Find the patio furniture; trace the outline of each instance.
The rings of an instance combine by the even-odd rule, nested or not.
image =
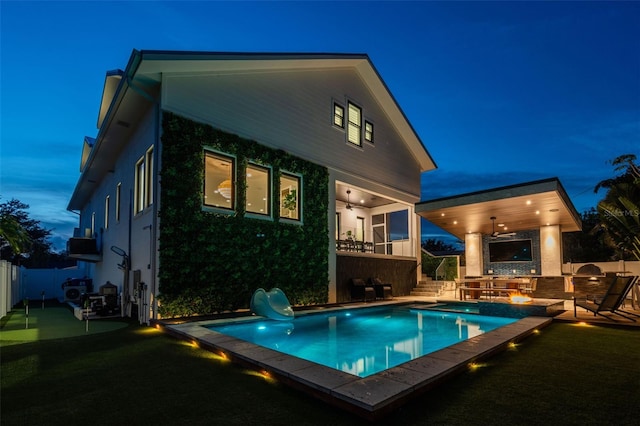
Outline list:
[[[481,294],[481,290],[469,290],[472,289],[478,289],[482,286],[480,286],[480,282],[474,282],[476,281],[472,282],[467,282],[465,288],[461,288],[461,300],[466,300],[466,296],[468,295],[471,299],[479,299]]]
[[[574,297],[574,316],[577,317],[577,306],[594,313],[594,316],[599,315],[616,322],[615,318],[601,314],[606,312],[621,316],[635,322],[637,321],[629,315],[640,317],[640,316],[620,309],[628,293],[635,283],[638,278],[637,276],[625,277],[620,277],[616,276],[606,291],[603,295],[593,294],[588,294],[582,298]]]
[[[359,278],[351,278],[351,300],[373,301],[376,299],[376,293],[374,287],[366,284],[364,280]]]
[[[490,299],[496,296],[506,295],[508,297],[520,293],[523,286],[530,282],[530,280],[521,278],[508,279],[502,278],[481,278],[465,279],[459,282],[460,286],[458,288],[460,300],[473,299],[478,299],[482,296]]]
[[[519,293],[520,291],[520,283],[516,282],[507,282],[504,289],[500,293],[500,295],[505,295],[503,296],[510,297],[512,292]]]
[[[533,294],[533,292],[535,292],[537,284],[537,278],[532,278],[527,282],[523,284],[521,284],[519,288],[521,292],[522,293]]]
[[[393,299],[392,290],[392,284],[388,283],[383,283],[379,278],[375,277],[370,279],[370,283],[374,288],[376,295],[376,299]]]

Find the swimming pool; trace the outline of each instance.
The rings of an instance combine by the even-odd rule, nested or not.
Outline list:
[[[291,321],[255,320],[238,323],[225,323],[206,326],[208,329],[290,355],[361,377],[369,376],[517,321],[516,319],[422,309],[409,306],[389,306],[383,307],[354,309],[302,315]]]
[[[481,313],[477,304],[478,303],[470,302],[440,302],[427,306],[426,309],[441,311],[445,311],[458,313],[477,314]]]

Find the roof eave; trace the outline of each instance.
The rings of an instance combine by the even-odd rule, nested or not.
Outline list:
[[[377,98],[388,115],[419,165],[421,172],[433,170],[438,167],[420,138],[367,54],[321,53],[244,53],[143,50],[140,51],[141,63],[139,70],[148,79],[160,81],[163,72],[200,71],[212,70],[208,62],[217,62],[219,66],[215,69],[224,71],[245,70],[249,67],[257,69],[270,69],[295,68],[300,69],[348,67],[354,67]],[[183,65],[190,61],[188,67]]]

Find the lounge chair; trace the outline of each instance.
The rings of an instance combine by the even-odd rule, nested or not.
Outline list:
[[[636,275],[631,277],[614,277],[612,282],[605,293],[602,295],[587,295],[581,298],[574,296],[574,316],[577,317],[577,306],[594,313],[594,316],[600,315],[610,320],[615,321],[615,319],[601,313],[606,312],[621,316],[635,322],[637,321],[629,315],[640,317],[640,316],[620,309],[628,293],[635,283],[638,278]]]
[[[370,279],[370,283],[374,288],[376,295],[376,299],[393,299],[392,290],[392,284],[388,283],[383,283],[379,278],[375,277]]]
[[[353,300],[374,301],[376,298],[376,293],[374,287],[366,284],[364,280],[359,278],[351,278],[351,299]]]

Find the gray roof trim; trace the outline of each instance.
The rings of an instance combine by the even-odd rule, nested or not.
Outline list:
[[[482,202],[500,200],[520,196],[532,195],[539,193],[560,190],[563,196],[569,199],[557,177],[495,188],[484,190],[471,192],[458,195],[423,201],[416,203],[416,212],[420,212],[442,208],[453,207]]]
[[[424,201],[415,204],[415,210],[416,214],[431,212],[438,210],[487,203],[494,201],[507,200],[511,198],[526,196],[532,196],[545,193],[555,192],[573,221],[578,228],[582,228],[582,220],[579,214],[561,183],[557,177],[551,178],[500,187],[453,196]]]

